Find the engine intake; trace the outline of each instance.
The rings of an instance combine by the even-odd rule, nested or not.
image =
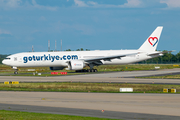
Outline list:
[[[68,66],[69,67],[65,70],[82,70],[85,66],[84,62],[82,61],[72,60],[74,61],[69,61]]]

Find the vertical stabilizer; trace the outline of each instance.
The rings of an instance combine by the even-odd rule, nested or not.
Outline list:
[[[162,26],[158,26],[154,31],[142,45],[139,49],[139,50],[154,51],[156,50],[160,37],[163,27]]]

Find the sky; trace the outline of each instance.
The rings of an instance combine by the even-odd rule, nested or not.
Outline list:
[[[138,49],[154,30],[158,26],[164,26],[157,49],[158,50],[175,50],[174,55],[180,51],[180,0],[0,0],[0,54],[12,54],[22,52],[27,52],[32,50],[32,44],[35,52],[48,51],[48,40],[50,40],[51,50],[55,50],[55,39],[57,42],[57,50],[61,50],[61,38],[62,40],[62,50],[66,50],[69,49],[74,50],[82,48],[92,50],[109,50],[132,49]]]

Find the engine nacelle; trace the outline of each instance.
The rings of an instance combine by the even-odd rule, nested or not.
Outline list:
[[[62,70],[66,67],[49,67],[51,71],[52,70]]]
[[[65,70],[82,70],[85,66],[84,62],[83,61],[73,60],[74,61],[69,61],[68,66],[69,67]]]

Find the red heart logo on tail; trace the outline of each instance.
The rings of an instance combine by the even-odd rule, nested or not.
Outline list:
[[[158,38],[157,37],[150,37],[148,38],[148,41],[154,47],[157,43],[158,42]],[[151,41],[154,41],[153,43]],[[156,40],[156,41],[155,41]],[[153,44],[154,43],[154,44]]]

